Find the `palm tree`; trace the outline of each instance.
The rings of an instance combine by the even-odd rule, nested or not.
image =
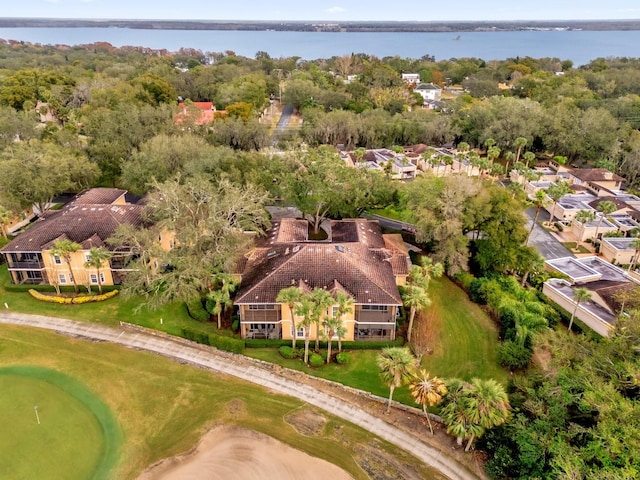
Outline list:
[[[422,287],[426,290],[428,290],[430,281],[433,278],[438,278],[442,276],[444,272],[444,266],[440,263],[433,263],[433,260],[429,257],[421,257],[418,265],[413,265],[410,271],[410,275],[411,277],[411,272],[415,271],[414,275],[417,275],[422,282]],[[414,267],[418,267],[420,274],[415,270]]]
[[[535,154],[532,152],[526,152],[523,154],[523,158],[525,161],[525,166],[528,168],[531,161],[535,160]]]
[[[311,292],[310,297],[313,307],[312,321],[316,327],[315,350],[319,351],[320,326],[323,315],[327,315],[327,310],[334,305],[334,299],[328,291],[318,288],[316,288]]]
[[[337,316],[330,316],[332,317],[327,317],[323,323],[325,330],[325,336],[327,339],[327,359],[326,364],[331,362],[332,347],[333,337],[337,335],[340,343],[341,343],[340,339],[345,335],[346,329],[343,324],[341,318]]]
[[[447,428],[448,433],[457,437],[457,444],[462,445],[462,440],[482,434],[482,428],[471,421],[471,414],[468,403],[468,384],[459,379],[454,378],[447,380],[446,384],[447,392],[444,398],[444,405],[440,411],[441,417]]]
[[[467,406],[470,421],[481,428],[480,433],[487,429],[500,425],[508,419],[510,412],[510,407],[508,397],[503,387],[493,379],[483,380],[474,377],[471,382],[471,387],[468,391]],[[473,441],[479,434],[472,430],[465,451],[468,451]]]
[[[503,154],[506,161],[504,173],[505,173],[505,178],[509,178],[509,166],[511,162],[515,159],[515,155],[512,151],[508,151]]]
[[[295,351],[296,345],[296,340],[297,330],[295,320],[295,314],[294,309],[301,299],[302,291],[297,287],[288,287],[280,290],[276,299],[276,302],[287,305],[290,311],[292,330],[292,347]]]
[[[527,144],[528,142],[526,138],[522,137],[517,137],[513,142],[513,146],[516,147],[515,162],[518,162],[523,149]]]
[[[632,242],[631,241],[629,246],[634,249],[634,255],[632,256],[628,271],[630,273],[638,262],[640,255],[640,237],[637,237],[639,238],[635,238]]]
[[[409,316],[409,320],[407,330],[407,342],[411,341],[412,330],[416,312],[419,309],[426,308],[431,305],[431,301],[427,293],[423,287],[409,284],[402,289],[402,298],[405,307],[409,307],[410,311]]]
[[[544,190],[537,190],[535,193],[535,198],[533,203],[536,208],[536,210],[530,231],[528,233],[527,238],[524,245],[527,245],[530,237],[535,227],[537,220],[539,216],[540,210],[544,203],[546,196]]]
[[[570,331],[576,314],[580,303],[587,301],[591,298],[591,293],[585,288],[576,288],[573,292],[573,301],[576,302],[569,324],[568,329]]]
[[[53,256],[61,258],[64,260],[68,268],[69,272],[74,288],[75,293],[78,293],[78,285],[71,266],[72,256],[75,252],[79,251],[82,247],[81,245],[68,239],[61,239],[54,242],[50,251]]]
[[[557,203],[564,195],[568,194],[571,190],[567,182],[561,181],[555,183],[548,188],[546,194],[550,197],[553,202],[552,208],[550,216],[550,223],[553,223],[554,219],[555,211],[555,207]]]
[[[617,205],[612,201],[604,200],[597,204],[596,208],[601,214],[600,218],[598,222],[595,234],[595,238],[597,241],[600,226],[606,215],[608,215],[614,212],[618,209]]]
[[[344,319],[344,315],[348,313],[353,311],[354,305],[354,299],[345,293],[338,291],[336,295],[337,310],[336,312],[339,319],[342,324]],[[340,353],[342,350],[342,339],[346,333],[346,328],[343,327],[342,329],[338,329],[336,333],[338,337],[338,349]]]
[[[0,205],[0,232],[4,238],[8,238],[7,226],[12,215],[10,211],[4,207]]]
[[[447,390],[443,381],[437,377],[430,377],[429,373],[422,369],[415,376],[409,387],[412,396],[417,404],[422,405],[423,411],[427,419],[432,436],[433,430],[429,415],[427,411],[427,407],[437,405],[442,399],[442,395],[446,394]]]
[[[401,347],[384,348],[381,353],[377,356],[377,365],[380,370],[380,374],[384,383],[389,386],[390,392],[386,411],[389,412],[393,395],[394,389],[407,383],[411,380],[415,366],[415,359],[408,348]]]
[[[95,268],[96,270],[99,293],[102,294],[102,284],[100,270],[105,262],[107,262],[112,256],[111,252],[106,249],[102,247],[95,247],[90,249],[89,253],[89,257],[85,263],[85,268]]]
[[[308,357],[310,338],[310,328],[313,320],[314,306],[311,301],[310,294],[303,294],[300,299],[299,303],[295,304],[295,315],[302,317],[300,324],[304,330],[304,363],[308,365]]]
[[[463,161],[467,159],[467,153],[468,153],[470,149],[470,145],[466,142],[461,142],[457,145],[457,149],[459,153],[457,156],[457,159],[459,163],[459,168],[458,173],[462,173],[461,172]]]
[[[488,148],[487,153],[487,157],[492,165],[493,165],[494,161],[500,156],[501,151],[499,147],[495,146],[492,146]]]
[[[207,310],[212,314],[217,315],[217,328],[221,330],[221,315],[225,308],[231,307],[233,304],[231,296],[237,287],[238,283],[230,274],[220,273],[214,276],[213,281],[213,289],[207,293]]]

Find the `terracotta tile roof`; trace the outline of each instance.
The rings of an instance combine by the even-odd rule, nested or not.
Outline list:
[[[92,188],[76,196],[70,203],[73,204],[111,204],[128,192],[128,191],[114,188]]]
[[[606,169],[602,168],[587,168],[585,169],[573,169],[569,172],[574,176],[582,181],[589,181],[593,182],[604,181],[611,181],[622,182],[626,179],[613,173]]]
[[[308,240],[308,221],[300,219],[282,218],[278,229],[278,222],[274,222],[272,229],[275,234],[275,241],[280,243],[297,242],[303,242]]]
[[[402,253],[385,248],[385,244],[378,222],[358,219],[331,222],[332,239],[326,241],[278,242],[279,233],[272,230],[267,245],[263,241],[248,254],[242,275],[242,280],[235,304],[274,303],[279,291],[286,287],[297,286],[309,291],[315,288],[321,288],[332,292],[343,291],[355,299],[357,304],[401,305],[401,300],[395,280],[395,270],[402,270]],[[289,228],[300,223],[294,219],[282,219],[276,229]],[[407,257],[404,257],[404,268],[408,270]]]
[[[112,236],[118,226],[122,224],[129,224],[140,227],[144,224],[142,212],[144,207],[140,205],[122,205],[77,203],[75,200],[58,211],[49,211],[34,223],[30,228],[7,244],[0,252],[34,252],[49,248],[56,239],[67,238],[82,245],[86,248],[103,245],[105,240]]]

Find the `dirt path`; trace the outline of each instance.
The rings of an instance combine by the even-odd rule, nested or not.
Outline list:
[[[0,322],[46,329],[69,335],[120,344],[130,348],[146,350],[183,362],[188,363],[217,372],[228,374],[275,391],[295,397],[359,426],[406,451],[451,479],[470,480],[485,478],[476,462],[470,457],[455,449],[450,439],[441,437],[439,431],[434,439],[429,434],[419,410],[397,405],[388,416],[384,412],[384,406],[371,395],[260,361],[210,348],[151,330],[141,329],[115,328],[50,317],[1,312]]]

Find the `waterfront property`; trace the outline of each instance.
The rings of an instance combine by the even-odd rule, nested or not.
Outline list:
[[[241,284],[235,301],[240,313],[241,334],[243,338],[304,338],[305,332],[301,327],[293,331],[289,306],[276,300],[280,291],[288,287],[298,287],[304,294],[316,289],[323,289],[334,295],[341,291],[353,300],[353,309],[342,318],[346,333],[343,340],[394,340],[397,315],[402,304],[398,286],[404,284],[410,268],[408,252],[400,235],[382,235],[378,221],[355,219],[327,222],[328,239],[323,241],[309,240],[307,220],[284,218],[275,222],[266,237],[257,241],[255,247],[247,253],[238,267]],[[337,311],[337,304],[324,315],[334,315]],[[296,325],[303,320],[294,310]],[[311,328],[311,338],[315,338],[315,329]]]
[[[138,227],[143,224],[142,212],[143,206],[127,201],[127,191],[113,188],[94,188],[83,193],[59,210],[46,211],[24,232],[4,246],[0,251],[5,256],[12,282],[16,284],[46,284],[63,286],[75,283],[82,285],[111,285],[121,283],[126,271],[126,262],[129,252],[111,248],[107,241],[119,225],[128,224]],[[56,241],[67,240],[80,244],[81,248],[70,255],[70,265],[52,250]],[[90,249],[103,247],[111,251],[112,257],[105,261],[99,273],[95,267],[84,266],[90,259]]]

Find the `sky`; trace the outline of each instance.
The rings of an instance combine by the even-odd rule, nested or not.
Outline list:
[[[495,20],[640,19],[640,0],[459,0],[450,2],[438,0],[219,0],[1,0],[3,17],[125,19],[191,19],[214,20],[310,20],[343,21],[363,20],[376,21],[436,21]]]

